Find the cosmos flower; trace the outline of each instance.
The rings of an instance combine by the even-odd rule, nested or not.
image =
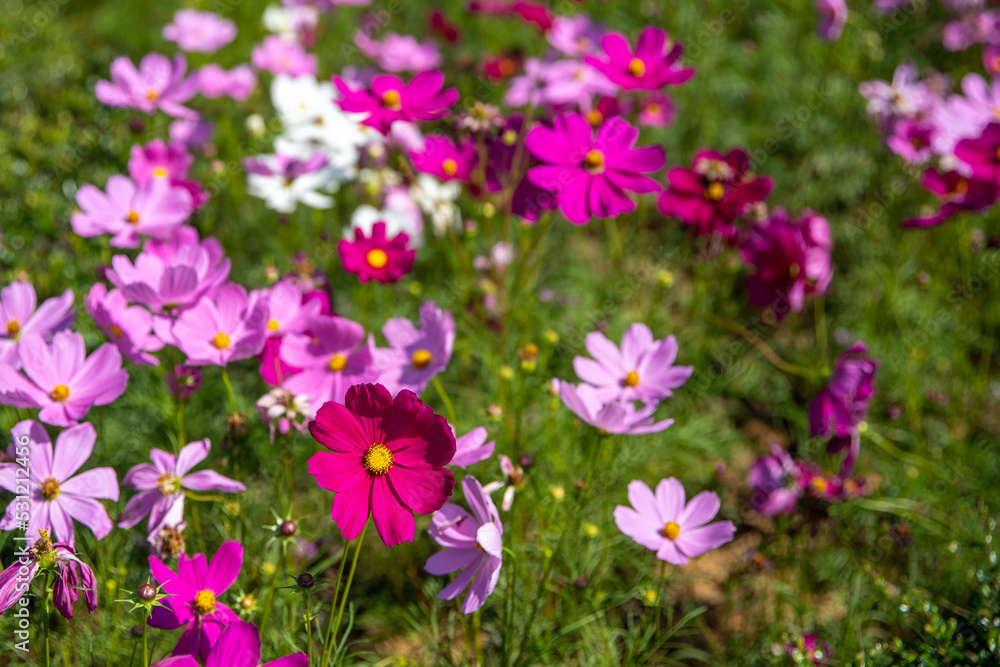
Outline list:
[[[305,51],[301,45],[295,42],[286,40],[277,35],[271,35],[264,38],[262,43],[255,46],[251,54],[251,64],[258,69],[267,71],[275,75],[286,74],[292,76],[315,75],[317,67],[317,61],[316,56]]]
[[[276,432],[286,435],[294,428],[301,433],[306,432],[306,420],[313,414],[308,395],[304,394],[296,394],[281,388],[275,388],[256,401],[256,407],[263,422],[269,426],[271,442],[274,442]]]
[[[261,660],[261,642],[258,629],[250,622],[236,621],[225,625],[203,663],[205,667],[259,667]],[[299,652],[263,664],[261,667],[308,667],[309,659],[307,654]],[[179,655],[156,662],[152,667],[199,667],[199,662],[191,655]]]
[[[803,491],[797,483],[799,468],[786,451],[778,445],[772,445],[770,454],[759,457],[750,467],[747,478],[747,484],[751,489],[751,504],[756,511],[769,516],[780,514],[792,514]]]
[[[578,376],[596,389],[595,395],[603,402],[639,400],[647,404],[654,404],[672,395],[672,390],[683,385],[694,371],[692,366],[673,366],[678,350],[676,339],[672,335],[662,340],[654,340],[652,332],[645,324],[636,323],[631,325],[622,338],[621,349],[613,343],[601,332],[590,332],[585,339],[585,344],[593,359],[580,356],[574,357],[574,368]]]
[[[1000,185],[1000,123],[993,122],[988,125],[979,137],[962,139],[955,145],[955,156],[964,162],[969,166],[973,178]]]
[[[89,528],[100,541],[111,531],[113,525],[105,508],[97,499],[119,500],[118,476],[111,467],[95,468],[76,474],[92,453],[97,433],[90,423],[78,424],[64,430],[57,436],[54,448],[44,427],[31,419],[17,423],[11,432],[15,442],[14,448],[28,444],[27,456],[21,458],[31,462],[25,469],[15,463],[0,463],[0,486],[18,496],[29,496],[25,534],[31,546],[39,530],[50,531],[55,538],[72,549],[74,545],[74,519]],[[16,530],[21,523],[18,510],[19,501],[14,500],[8,506],[0,525],[1,530]]]
[[[172,61],[162,54],[150,53],[143,57],[137,69],[129,58],[123,56],[115,59],[110,66],[111,81],[99,81],[94,91],[98,100],[111,106],[134,108],[148,114],[161,110],[171,116],[189,120],[197,120],[198,114],[182,104],[196,94],[198,86],[197,77],[192,76],[185,79],[186,61],[183,55],[176,55]]]
[[[478,427],[456,439],[456,453],[449,465],[456,466],[464,469],[469,466],[487,459],[493,455],[495,447],[495,441],[486,442],[488,435],[487,430],[483,427]],[[453,433],[456,430],[452,426]]]
[[[379,382],[383,384],[394,394],[404,388],[419,394],[424,390],[433,377],[444,370],[449,363],[455,338],[455,325],[451,313],[443,310],[430,300],[421,305],[419,330],[406,318],[390,318],[381,328],[391,348],[380,351],[378,356],[381,368]]]
[[[103,283],[94,283],[85,300],[86,309],[97,326],[121,352],[126,359],[138,365],[159,365],[159,360],[150,353],[163,349],[164,343],[152,333],[152,317],[148,310],[140,306],[129,306],[123,294],[117,288],[109,291]]]
[[[355,34],[354,42],[362,53],[372,59],[380,70],[391,72],[417,72],[434,69],[440,66],[442,61],[440,52],[434,41],[427,39],[421,42],[411,35],[402,35],[392,32],[385,33],[380,40],[372,39],[363,29]]]
[[[202,12],[191,9],[183,9],[175,12],[172,23],[165,25],[162,32],[164,39],[176,43],[180,49],[189,52],[212,53],[235,39],[237,32],[236,26],[233,22],[223,18],[211,12]]]
[[[181,313],[173,324],[172,333],[176,343],[188,358],[186,363],[190,365],[213,365],[226,366],[229,362],[255,356],[262,350],[266,335],[268,319],[267,302],[257,294],[248,299],[245,289],[239,285],[229,283],[218,288],[211,297],[205,296],[193,307]]]
[[[386,226],[384,222],[375,222],[370,235],[366,235],[360,230],[355,231],[354,240],[341,239],[338,244],[338,251],[345,270],[356,275],[363,284],[373,279],[383,283],[395,282],[411,270],[417,251],[408,248],[409,236],[403,231],[391,238],[386,237]]]
[[[113,247],[136,248],[142,235],[168,238],[174,230],[188,219],[194,207],[194,199],[187,188],[174,186],[169,180],[154,178],[141,187],[128,178],[120,175],[113,175],[108,178],[105,192],[90,184],[83,185],[76,193],[76,201],[81,210],[70,217],[74,232],[83,237],[93,237],[109,233],[113,235],[109,243]]]
[[[580,57],[594,52],[597,48],[606,31],[604,27],[581,11],[572,16],[554,16],[552,27],[546,34],[546,38],[552,47],[564,54],[573,57]]]
[[[609,80],[627,90],[658,90],[667,85],[680,85],[689,80],[695,73],[695,69],[675,67],[683,52],[683,46],[678,43],[670,44],[665,30],[651,26],[643,29],[639,36],[634,52],[625,36],[617,32],[608,33],[600,40],[604,58],[590,55],[584,56],[584,61],[604,74]]]
[[[959,213],[967,211],[981,211],[993,205],[1000,196],[1000,190],[997,183],[966,176],[955,170],[943,172],[931,166],[925,172],[922,181],[923,187],[939,197],[942,207],[935,213],[903,220],[903,227],[912,228],[932,227],[938,225]]]
[[[315,209],[327,209],[333,205],[333,199],[319,190],[335,189],[338,183],[337,173],[330,167],[324,154],[310,146],[301,146],[279,140],[276,144],[276,153],[272,155],[263,155],[245,159],[244,164],[248,174],[247,193],[263,199],[268,207],[278,212],[289,213],[295,211],[298,202]]]
[[[164,179],[175,187],[181,187],[187,190],[191,196],[193,208],[198,208],[208,200],[209,194],[197,182],[187,179],[188,171],[193,161],[193,157],[187,150],[186,146],[178,142],[165,143],[158,138],[143,146],[138,144],[132,146],[128,166],[129,174],[137,186],[144,187],[154,180]]]
[[[53,543],[44,529],[34,541],[34,546],[28,553],[15,560],[0,573],[0,614],[8,610],[26,594],[31,583],[41,572],[53,572],[55,578],[52,589],[53,605],[66,619],[73,618],[73,605],[83,591],[88,611],[93,614],[97,607],[97,592],[96,579],[91,568],[76,556],[71,546],[60,542]]]
[[[48,299],[38,306],[35,289],[30,283],[17,281],[11,283],[0,290],[0,364],[9,364],[19,369],[21,365],[18,350],[19,343],[23,336],[35,334],[47,337],[56,332],[72,327],[75,314],[72,308],[74,297],[73,289],[67,289],[62,295]]]
[[[246,100],[257,87],[257,76],[249,65],[240,65],[228,71],[215,64],[211,63],[202,67],[197,74],[200,93],[207,98],[216,98],[225,96],[238,101]]]
[[[582,420],[601,431],[617,434],[644,434],[660,432],[670,427],[675,420],[671,419],[655,422],[652,415],[658,405],[651,404],[637,410],[631,401],[602,401],[596,388],[586,384],[575,386],[571,383],[553,379],[554,386],[564,404]]]
[[[462,570],[438,595],[439,600],[452,600],[468,587],[469,591],[461,606],[462,613],[469,614],[481,608],[496,586],[502,564],[503,553],[502,540],[503,526],[493,501],[474,477],[466,476],[462,482],[463,493],[472,513],[456,504],[448,503],[435,512],[431,520],[430,535],[444,549],[430,556],[423,569],[431,575],[445,575]]]
[[[458,100],[458,92],[453,88],[442,91],[444,76],[440,71],[431,70],[419,73],[406,85],[397,77],[390,75],[379,75],[374,78],[369,89],[352,89],[341,77],[333,76],[333,82],[342,97],[338,102],[343,111],[368,114],[362,123],[376,129],[386,136],[394,121],[436,120],[447,115],[449,107]]]
[[[0,404],[23,408],[40,408],[38,419],[45,423],[57,426],[70,426],[84,417],[92,406],[110,404],[125,391],[129,376],[122,366],[121,354],[113,344],[105,343],[88,357],[81,334],[60,330],[48,344],[38,333],[23,336],[20,345],[20,357],[25,375],[20,375],[13,365],[0,363]]]
[[[370,515],[374,515],[375,526],[384,543],[390,547],[413,540],[415,529],[414,513],[429,514],[439,510],[450,497],[455,484],[454,474],[446,467],[456,453],[455,438],[445,419],[437,415],[414,394],[406,390],[400,391],[395,398],[380,384],[355,385],[347,393],[344,405],[332,402],[325,403],[309,427],[314,438],[329,451],[320,451],[309,459],[309,471],[321,487],[335,492],[331,515],[346,540],[352,540],[360,534]]]
[[[828,41],[837,41],[842,35],[848,19],[848,9],[845,0],[816,0],[814,6],[819,18],[816,28],[817,35],[822,39]]]
[[[678,480],[672,477],[660,481],[654,493],[643,481],[635,480],[628,485],[628,497],[632,507],[619,505],[614,510],[615,522],[621,531],[642,546],[655,551],[658,559],[677,565],[684,565],[692,558],[732,541],[736,528],[731,521],[710,522],[720,510],[720,502],[717,494],[705,491],[698,494],[686,503],[684,488]]]
[[[410,152],[410,156],[414,166],[419,171],[430,174],[443,181],[457,180],[462,181],[468,180],[477,162],[475,146],[471,141],[460,141],[458,147],[450,138],[440,135],[429,135],[425,138],[424,149]]]

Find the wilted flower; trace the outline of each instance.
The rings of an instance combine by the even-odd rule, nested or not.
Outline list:
[[[42,571],[52,572],[55,577],[52,589],[52,597],[55,608],[67,619],[73,618],[73,606],[82,590],[85,597],[88,612],[93,613],[97,607],[97,594],[96,579],[91,568],[78,558],[69,545],[60,542],[52,543],[46,530],[41,530],[38,537],[34,539],[34,546],[0,573],[0,614],[8,610],[26,594],[31,582]]]
[[[281,388],[275,388],[256,401],[256,407],[263,422],[269,426],[271,442],[274,442],[275,432],[279,432],[283,435],[288,434],[293,427],[301,433],[306,432],[306,420],[313,414],[307,394],[296,394]]]

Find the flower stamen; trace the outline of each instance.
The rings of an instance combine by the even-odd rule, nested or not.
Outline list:
[[[422,349],[417,349],[412,355],[412,364],[418,369],[422,369],[428,366],[432,360],[432,355],[428,350]]]
[[[680,533],[680,526],[675,522],[668,522],[663,529],[662,534],[666,537],[671,540],[676,540]]]
[[[393,462],[393,454],[391,450],[382,443],[378,443],[371,446],[364,455],[363,464],[367,471],[372,474],[378,476],[384,475],[392,468]]]
[[[67,386],[63,384],[59,384],[52,390],[50,395],[52,399],[58,401],[63,402],[67,400],[70,394],[70,390]]]

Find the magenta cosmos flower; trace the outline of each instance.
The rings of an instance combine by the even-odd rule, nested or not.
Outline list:
[[[62,331],[55,334],[50,345],[38,333],[23,337],[21,342],[20,357],[26,377],[9,364],[0,364],[0,404],[23,408],[41,408],[38,417],[42,422],[57,426],[69,426],[83,418],[92,406],[109,404],[124,393],[129,376],[122,366],[121,354],[114,345],[105,343],[87,358],[83,337],[77,333]]]
[[[281,350],[282,361],[303,371],[286,379],[283,387],[294,394],[304,394],[308,396],[313,415],[328,401],[343,402],[351,386],[371,380],[374,343],[370,337],[366,342],[364,329],[358,324],[345,318],[334,316],[320,316],[308,320],[309,335],[290,334],[283,339]]]
[[[743,260],[754,269],[747,279],[747,287],[752,302],[758,306],[771,306],[778,317],[784,317],[789,311],[800,312],[807,294],[826,294],[833,275],[833,267],[830,254],[832,246],[829,225],[825,218],[808,209],[804,210],[801,218],[797,220],[790,219],[786,211],[778,207],[768,217],[755,225],[742,247]]]
[[[416,256],[416,251],[407,247],[410,239],[407,233],[401,231],[390,239],[386,234],[386,222],[379,221],[374,224],[370,235],[366,235],[362,229],[354,229],[354,240],[341,239],[337,247],[345,270],[358,276],[361,282],[365,283],[373,279],[383,283],[394,282],[410,271]]]
[[[420,326],[418,330],[407,318],[390,318],[383,326],[382,331],[391,347],[378,356],[380,368],[379,381],[394,394],[405,388],[420,394],[434,376],[443,371],[449,363],[455,338],[455,325],[451,313],[443,310],[431,301],[426,301],[420,308]]]
[[[942,172],[930,166],[925,172],[922,182],[923,187],[939,197],[941,204],[939,211],[930,215],[907,219],[902,223],[905,228],[917,227],[921,228],[935,226],[960,213],[980,211],[992,206],[1000,196],[1000,190],[997,183],[968,177],[956,171]]]
[[[855,463],[860,445],[857,428],[867,417],[871,399],[874,393],[879,362],[872,358],[866,345],[859,341],[840,354],[834,363],[827,385],[815,398],[810,407],[810,433],[814,436],[829,437],[828,450],[834,454],[847,449],[848,453],[843,464],[845,473],[849,473]]]
[[[656,181],[640,174],[660,170],[666,161],[663,149],[658,146],[634,148],[639,132],[620,117],[611,118],[598,128],[595,137],[590,125],[581,114],[556,116],[552,128],[541,126],[533,128],[526,137],[526,146],[543,164],[529,169],[527,176],[535,185],[555,193],[558,206],[569,220],[576,224],[584,224],[592,217],[611,217],[634,210],[637,205],[624,193],[629,192],[643,193],[660,192],[660,186]]]
[[[433,514],[429,531],[432,539],[445,549],[430,556],[423,569],[431,575],[445,575],[462,570],[436,597],[443,600],[452,600],[468,587],[469,591],[461,606],[462,613],[469,614],[481,608],[496,586],[502,564],[503,550],[502,540],[503,526],[495,505],[477,479],[467,475],[462,482],[463,493],[472,513],[456,504],[448,503]]]
[[[977,138],[968,138],[960,140],[955,147],[955,156],[967,164],[971,169],[971,177],[1000,185],[1000,123],[990,123]]]
[[[191,9],[185,9],[175,12],[172,23],[165,25],[162,32],[164,39],[176,43],[181,50],[190,52],[211,53],[231,42],[237,36],[237,29],[234,23],[211,12],[202,12]]]
[[[345,404],[330,402],[324,404],[309,427],[314,438],[330,451],[317,452],[309,459],[309,471],[321,487],[335,492],[331,515],[346,540],[352,540],[360,534],[371,514],[382,541],[389,547],[413,540],[415,529],[414,513],[429,514],[441,508],[451,495],[455,484],[454,474],[446,467],[456,452],[455,438],[445,419],[437,415],[412,392],[403,389],[394,399],[385,387],[375,384],[353,386],[347,393]]]
[[[605,57],[585,56],[585,62],[603,73],[609,80],[627,90],[658,90],[666,85],[680,85],[689,80],[695,73],[695,69],[675,67],[683,52],[683,46],[678,43],[670,45],[667,32],[657,27],[647,27],[640,33],[634,53],[626,36],[616,32],[607,33],[600,41]]]
[[[721,506],[717,493],[705,491],[700,493],[685,504],[685,490],[678,480],[672,477],[660,481],[654,493],[643,481],[635,480],[628,485],[628,497],[632,507],[617,505],[614,511],[615,522],[621,531],[641,545],[655,551],[658,559],[677,565],[684,565],[692,558],[732,541],[735,533],[734,523],[727,521],[707,523],[716,516]]]
[[[206,439],[186,444],[176,456],[154,447],[149,454],[153,464],[139,464],[131,468],[123,479],[123,484],[130,485],[139,492],[128,501],[118,520],[118,527],[131,528],[148,515],[148,532],[151,536],[163,525],[177,525],[183,520],[184,502],[184,489],[195,491],[218,491],[237,494],[246,490],[245,485],[211,470],[189,471],[209,455],[211,448],[210,439]]]
[[[27,516],[18,507],[20,500],[10,502],[0,525],[1,530],[15,530],[26,521],[25,535],[30,545],[35,540],[39,530],[51,531],[55,538],[73,548],[74,542],[74,519],[89,528],[98,540],[102,539],[114,528],[107,511],[98,499],[119,500],[119,490],[116,472],[110,467],[96,468],[75,474],[91,455],[96,438],[95,428],[87,422],[64,430],[57,436],[55,449],[44,427],[34,421],[28,420],[17,423],[11,431],[16,447],[28,443],[27,460],[31,463],[26,469],[14,463],[0,463],[0,486],[19,496],[29,496]]]
[[[68,620],[73,617],[73,606],[82,590],[84,594],[88,612],[93,613],[97,607],[96,579],[91,568],[77,557],[70,546],[61,542],[52,543],[46,531],[40,531],[33,548],[28,554],[21,556],[0,573],[0,614],[8,610],[26,594],[31,583],[41,571],[52,572],[55,576],[52,590],[54,607]]]
[[[487,459],[493,455],[495,447],[495,441],[487,442],[488,432],[484,427],[477,427],[463,436],[456,438],[456,454],[448,465],[464,468]],[[454,425],[451,430],[455,432]]]
[[[848,9],[845,0],[816,0],[814,6],[819,18],[816,28],[817,34],[821,39],[828,41],[837,41],[841,36],[848,20]]]
[[[117,289],[109,291],[103,283],[94,283],[85,301],[86,309],[97,326],[121,352],[126,359],[138,365],[159,365],[159,360],[150,353],[163,349],[164,343],[152,333],[152,315],[142,306],[129,306],[123,294]]]
[[[61,296],[48,299],[38,306],[35,288],[28,282],[13,282],[0,290],[0,364],[8,364],[20,369],[18,349],[19,342],[23,336],[35,334],[45,336],[72,326],[74,318],[73,306],[74,292],[68,288]]]
[[[91,237],[107,234],[113,234],[110,245],[114,247],[136,248],[142,235],[168,238],[175,229],[186,221],[192,212],[194,203],[191,194],[186,188],[174,186],[167,179],[152,179],[143,186],[138,186],[129,178],[119,175],[114,175],[108,178],[105,192],[90,184],[83,185],[76,194],[76,201],[81,210],[70,217],[74,232],[83,237]]]
[[[176,55],[173,61],[160,54],[150,53],[143,57],[137,70],[129,57],[117,57],[110,66],[111,81],[98,81],[95,91],[98,100],[111,106],[133,108],[152,115],[158,108],[171,116],[195,121],[199,114],[182,105],[197,93],[198,85],[197,77],[184,78],[187,60],[181,55]]]
[[[695,155],[691,168],[675,167],[668,172],[669,189],[661,194],[658,204],[663,215],[678,217],[698,235],[718,234],[724,238],[736,237],[735,219],[744,214],[751,205],[763,201],[773,190],[773,181],[768,177],[754,177],[750,171],[750,159],[743,149],[732,149],[725,156],[713,150],[701,150]]]
[[[285,39],[277,35],[270,35],[264,39],[262,43],[254,47],[251,56],[251,64],[258,69],[268,71],[275,75],[285,74],[291,76],[315,75],[317,68],[317,60],[315,55],[310,54],[299,44]]]
[[[457,147],[451,138],[440,135],[429,135],[425,137],[424,146],[421,150],[411,152],[410,156],[416,169],[422,172],[430,174],[443,181],[456,180],[464,181],[468,179],[476,165],[477,158],[474,144],[470,141],[461,141]]]
[[[756,511],[769,516],[780,514],[792,514],[802,493],[802,487],[797,483],[800,469],[790,456],[781,446],[774,444],[771,448],[771,454],[759,457],[751,466],[748,472],[747,483],[751,490],[750,503]]]
[[[354,90],[341,78],[336,76],[332,79],[341,96],[337,103],[344,111],[369,114],[361,123],[374,128],[383,134],[387,134],[392,123],[398,120],[410,122],[421,120],[436,120],[447,115],[449,107],[458,100],[458,91],[452,88],[442,91],[444,76],[440,71],[431,70],[419,73],[406,85],[398,77],[390,75],[379,75],[374,78],[369,89]]]
[[[575,386],[571,383],[553,379],[554,387],[565,405],[582,420],[601,431],[617,434],[643,434],[659,432],[669,428],[674,422],[673,418],[656,422],[652,415],[658,405],[650,404],[637,411],[632,401],[602,401],[598,389],[588,384]]]
[[[672,395],[672,390],[683,385],[694,371],[692,366],[673,366],[678,350],[676,339],[672,335],[662,340],[654,340],[652,332],[644,323],[634,323],[624,334],[620,349],[601,332],[590,332],[585,339],[585,344],[593,359],[580,356],[574,357],[574,369],[580,378],[596,388],[595,394],[602,402],[639,400],[650,405]]]
[[[248,299],[246,292],[242,286],[230,283],[217,289],[212,297],[204,297],[193,307],[181,313],[173,324],[172,333],[176,343],[188,358],[187,363],[193,365],[211,365],[226,366],[229,362],[256,356],[263,347],[267,329],[268,315],[266,301],[257,294]]]
[[[261,659],[261,642],[258,629],[251,623],[236,621],[225,626],[204,662],[204,667],[259,667]],[[260,667],[308,667],[308,657],[306,653],[299,652],[267,663]],[[179,655],[159,661],[152,667],[200,667],[198,661],[191,655]]]
[[[132,146],[128,166],[129,174],[138,187],[143,187],[155,179],[164,179],[173,186],[186,189],[192,197],[192,205],[196,208],[201,206],[210,196],[196,181],[186,180],[193,158],[184,145],[177,142],[166,143],[159,139],[155,139],[144,146],[137,144]]]
[[[239,574],[243,559],[243,548],[237,541],[223,542],[209,564],[204,554],[197,554],[192,559],[183,554],[179,555],[176,573],[155,556],[149,556],[149,565],[153,576],[169,596],[163,599],[160,606],[154,607],[149,622],[151,627],[169,630],[185,627],[183,632],[172,652],[174,656],[193,655],[205,660],[227,624],[240,621],[231,609],[217,599],[235,582]]]

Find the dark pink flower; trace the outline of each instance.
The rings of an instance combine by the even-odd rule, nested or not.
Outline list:
[[[187,401],[200,386],[202,381],[202,374],[198,369],[191,366],[180,364],[175,367],[172,372],[168,373],[166,377],[166,382],[171,391],[172,395],[179,400]]]
[[[195,121],[199,114],[182,105],[197,93],[197,77],[192,76],[185,79],[186,61],[182,55],[176,55],[172,62],[162,54],[150,53],[143,57],[137,69],[128,57],[115,58],[110,68],[111,81],[98,81],[95,91],[97,99],[110,106],[135,108],[150,115],[159,109],[172,116]]]
[[[423,150],[410,151],[410,156],[417,170],[430,174],[443,181],[456,180],[464,181],[468,179],[476,165],[477,158],[475,146],[471,141],[461,141],[457,147],[450,138],[439,135],[426,135]]]
[[[353,242],[342,238],[337,247],[345,270],[356,275],[364,284],[373,279],[383,283],[395,282],[411,270],[416,256],[416,251],[407,247],[410,237],[402,231],[390,239],[386,237],[386,224],[380,220],[374,224],[370,236],[366,236],[363,230],[356,228]]]
[[[73,617],[73,606],[82,590],[89,613],[93,613],[97,607],[96,579],[91,568],[77,557],[70,546],[60,542],[52,543],[46,531],[40,531],[34,547],[29,554],[21,556],[0,573],[0,614],[8,610],[26,594],[31,583],[40,572],[52,572],[55,578],[52,589],[53,605],[67,620]]]
[[[925,171],[922,186],[939,197],[942,204],[938,212],[930,215],[911,218],[903,221],[903,227],[930,227],[940,224],[956,214],[967,211],[972,212],[983,210],[993,205],[1000,196],[997,182],[968,177],[956,171],[941,172],[935,168],[931,167]]]
[[[346,112],[369,114],[361,123],[373,127],[386,136],[393,122],[397,120],[411,122],[422,120],[435,120],[447,115],[449,107],[458,100],[458,91],[452,88],[442,91],[444,76],[440,71],[432,70],[419,73],[406,85],[398,77],[390,75],[379,75],[374,78],[369,89],[354,90],[340,77],[334,76],[332,80],[342,97],[336,102]]]
[[[675,67],[683,52],[683,47],[680,43],[669,44],[667,32],[659,28],[650,26],[643,29],[639,36],[634,53],[626,36],[616,32],[609,33],[601,39],[604,58],[589,55],[585,56],[584,61],[602,72],[609,80],[627,90],[658,90],[667,85],[680,85],[689,80],[695,73],[695,69]]]
[[[848,474],[856,461],[859,446],[858,427],[867,417],[879,364],[870,354],[866,345],[860,341],[840,355],[834,363],[827,385],[814,399],[810,408],[810,433],[814,436],[829,437],[828,450],[833,453],[848,449],[842,470]]]
[[[204,662],[204,667],[259,667],[261,660],[261,642],[258,629],[251,623],[236,621],[229,624],[222,630]],[[309,659],[307,654],[300,652],[265,663],[260,667],[308,667]],[[199,662],[191,655],[179,655],[159,661],[152,667],[199,667]]]
[[[772,445],[770,454],[758,458],[749,469],[747,483],[752,492],[750,500],[753,507],[756,511],[769,516],[780,514],[792,514],[802,493],[802,488],[797,484],[798,467],[785,450],[777,445]]]
[[[955,147],[955,156],[970,166],[972,178],[1000,185],[1000,123],[990,123],[982,132],[978,138],[966,138],[959,141]]]

